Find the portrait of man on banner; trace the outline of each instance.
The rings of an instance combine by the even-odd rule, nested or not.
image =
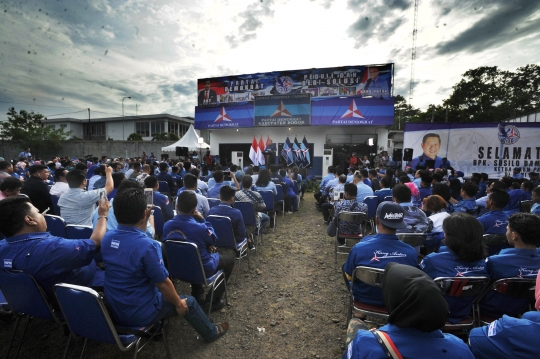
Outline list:
[[[414,157],[407,165],[414,169],[420,167],[439,168],[443,163],[443,157],[439,156],[439,154],[441,147],[441,138],[439,134],[432,132],[423,135],[422,141],[420,145],[420,149],[415,148],[412,150],[416,153],[420,150],[423,152],[418,156]]]
[[[372,66],[367,68],[367,80],[363,83],[363,87],[359,89],[357,93],[362,95],[364,97],[369,97],[383,99],[387,100],[390,99],[390,87],[389,83],[391,75],[389,72],[389,67],[385,66]]]
[[[213,106],[217,105],[217,95],[216,91],[215,91],[210,88],[211,86],[211,81],[209,80],[205,80],[204,83],[204,89],[199,92],[198,99],[198,105],[201,106]]]

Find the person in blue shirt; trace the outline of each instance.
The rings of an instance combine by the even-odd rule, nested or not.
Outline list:
[[[272,182],[270,177],[270,173],[268,169],[261,169],[259,173],[259,175],[256,182],[255,183],[255,190],[259,191],[264,190],[272,191],[276,197],[277,193],[277,190],[276,185]]]
[[[141,188],[120,191],[115,199],[114,213],[119,223],[118,228],[107,233],[103,241],[102,253],[104,263],[107,268],[104,285],[105,297],[113,317],[117,323],[123,326],[147,326],[158,322],[163,319],[174,316],[184,316],[188,322],[206,342],[211,342],[225,334],[229,326],[227,322],[217,325],[212,324],[193,297],[177,294],[174,284],[168,279],[169,274],[163,263],[160,243],[151,239],[144,233],[152,208],[147,208],[145,195]]]
[[[521,174],[521,168],[517,167],[513,169],[513,174],[512,178],[514,179],[518,179],[519,180],[523,179],[523,174]]]
[[[426,234],[431,232],[433,228],[433,221],[427,217],[425,213],[411,202],[412,196],[411,188],[403,184],[397,184],[392,190],[393,201],[397,203],[402,209],[404,213],[403,219],[405,226],[397,230],[398,233],[417,233]]]
[[[504,315],[499,319],[486,326],[472,329],[469,336],[469,345],[473,354],[479,359],[506,358],[518,357],[523,358],[534,358],[538,356],[538,345],[537,340],[540,336],[540,305],[539,301],[540,295],[540,276],[537,276],[535,294],[536,300],[535,307],[537,311],[531,311],[524,313],[520,319],[515,318]]]
[[[380,181],[380,183],[381,189],[374,192],[374,195],[378,197],[378,202],[379,204],[384,201],[384,198],[390,196],[391,198],[392,194],[392,191],[390,187],[391,183],[391,179],[388,177],[383,177]]]
[[[228,255],[220,254],[216,252],[215,243],[216,236],[212,224],[206,221],[202,215],[196,210],[197,204],[197,198],[194,192],[188,191],[184,191],[179,195],[177,205],[177,215],[170,221],[165,223],[163,231],[163,241],[172,240],[186,241],[197,245],[207,278],[211,276],[217,271],[223,269],[227,282],[232,272],[235,261],[233,257]],[[210,305],[210,293],[204,299],[204,290],[201,284],[191,284],[192,288],[192,296],[196,298],[199,303],[205,303],[205,305]],[[219,310],[223,308],[224,303],[221,299],[224,292],[224,286],[218,286],[215,291],[211,310]]]
[[[354,246],[351,250],[343,267],[343,271],[347,287],[350,287],[349,281],[352,279],[352,273],[357,266],[367,266],[377,268],[384,269],[388,263],[393,262],[417,267],[417,253],[415,249],[407,244],[399,240],[396,234],[396,230],[406,228],[406,224],[404,221],[404,211],[398,204],[391,202],[382,202],[377,208],[375,221],[377,228],[377,234],[373,236],[368,236]],[[355,282],[353,293],[355,299],[363,303],[373,305],[380,306],[384,305],[381,288],[374,287],[360,282]]]
[[[526,194],[526,200],[531,200],[532,195],[532,191],[535,187],[534,183],[531,181],[526,180],[521,183],[521,187],[520,187]]]
[[[231,186],[230,182],[228,181],[224,181],[224,174],[222,170],[217,170],[213,172],[213,177],[215,181],[215,185],[211,187],[208,191],[208,193],[207,197],[210,198],[219,198],[219,195],[221,187],[226,186]],[[240,188],[235,176],[230,177],[234,182],[236,190],[239,190]]]
[[[23,157],[27,160],[30,158],[28,157],[32,157],[32,154],[30,153],[30,149],[29,147],[24,150],[25,151],[20,152],[18,157]]]
[[[432,177],[428,176],[425,176],[421,178],[421,180],[419,190],[420,195],[420,199],[422,200],[432,194],[432,190],[431,185],[432,181]]]
[[[173,194],[177,188],[174,180],[171,174],[168,173],[168,168],[169,170],[167,163],[163,162],[162,161],[159,165],[159,172],[156,176],[158,180],[159,181],[166,182],[169,188],[169,193]]]
[[[372,182],[369,178],[369,173],[367,169],[361,169],[359,170],[362,175],[363,179],[363,183],[367,185],[368,186],[373,189],[372,186]]]
[[[94,174],[95,169],[99,167],[99,160],[97,157],[93,157],[92,160],[92,164],[91,166],[87,168],[86,176],[86,180],[87,178],[89,180]]]
[[[485,173],[473,173],[473,176],[476,176],[479,180],[478,187],[478,191],[476,197],[477,199],[482,197],[486,195],[487,191],[488,183],[488,175]]]
[[[445,234],[445,244],[447,251],[436,253],[432,253],[426,256],[419,265],[421,269],[433,279],[440,277],[489,277],[486,267],[485,259],[486,255],[485,249],[483,243],[483,234],[482,227],[478,221],[473,217],[463,212],[459,212],[444,219],[443,224],[443,230]],[[474,297],[456,297],[449,296],[445,297],[448,303],[450,311],[447,321],[453,323],[457,323],[468,316],[472,307]]]
[[[523,201],[527,200],[527,194],[524,190],[520,189],[513,189],[508,192],[508,193],[510,197],[509,201],[506,207],[505,208],[505,212],[509,215],[520,211],[520,202]]]
[[[86,286],[103,286],[104,274],[95,264],[94,257],[100,246],[106,230],[106,219],[109,208],[109,204],[106,198],[99,204],[99,218],[90,239],[68,239],[52,236],[47,230],[47,224],[44,216],[30,201],[27,196],[13,196],[0,201],[0,232],[7,238],[0,241],[0,268],[8,270],[20,270],[33,276],[51,298],[54,298],[53,289],[54,285],[61,282]]]
[[[504,278],[518,277],[523,278],[536,278],[540,265],[540,255],[537,251],[537,247],[540,246],[540,217],[534,215],[529,213],[515,213],[509,217],[506,234],[509,245],[514,248],[502,249],[499,254],[488,257],[486,261],[488,270],[490,277],[493,281]],[[515,298],[494,292],[488,292],[480,303],[481,313],[498,318],[505,314],[512,316],[517,316],[525,312],[528,305],[528,299]]]
[[[531,208],[531,213],[536,215],[540,216],[540,187],[537,187],[532,190],[531,199],[533,202],[533,204]]]
[[[158,191],[159,187],[158,179],[153,176],[149,176],[144,179],[145,188],[153,188],[153,205],[160,207],[164,223],[170,220],[174,217],[174,213],[172,207],[170,206],[168,197]]]
[[[283,191],[285,202],[285,208],[288,213],[297,212],[298,210],[298,198],[297,196],[298,192],[298,188],[294,184],[292,180],[292,175],[289,173],[287,176],[287,170],[283,169],[279,171],[282,178]],[[290,211],[292,206],[292,212]]]
[[[316,205],[319,206],[321,204],[325,202],[326,201],[321,198],[323,195],[323,191],[326,187],[326,186],[328,182],[329,181],[336,177],[335,176],[334,174],[335,170],[333,166],[328,166],[328,174],[322,178],[320,185],[320,189],[318,192],[314,193],[314,196],[317,201]]]
[[[358,202],[363,202],[365,198],[365,197],[374,195],[372,188],[363,183],[363,178],[362,174],[358,171],[356,171],[353,178],[353,182],[357,187],[357,196],[356,198]]]
[[[482,225],[483,226],[484,234],[505,234],[508,223],[508,216],[503,209],[507,206],[510,197],[507,192],[494,189],[489,194],[486,203],[486,208],[490,211],[477,218]]]
[[[382,285],[382,292],[384,299],[384,303],[389,313],[388,324],[381,327],[375,332],[369,331],[365,325],[357,332],[355,337],[348,345],[347,349],[342,358],[349,359],[402,358],[475,359],[465,343],[460,339],[450,334],[444,334],[440,329],[445,324],[448,313],[448,306],[439,288],[426,274],[413,266],[394,263],[389,263],[384,270],[384,279]],[[377,335],[385,340],[378,341]],[[389,343],[385,345],[380,342]],[[392,350],[395,354],[390,354]]]
[[[235,237],[236,243],[239,243],[248,237],[247,236],[245,226],[242,214],[238,209],[232,207],[235,201],[236,190],[229,186],[223,186],[220,190],[219,200],[220,198],[220,204],[211,208],[208,213],[208,216],[213,215],[224,216],[230,218]]]
[[[454,200],[454,212],[465,212],[474,215],[478,209],[478,207],[476,204],[476,193],[478,192],[478,188],[474,183],[468,182],[463,184],[461,188],[460,194],[463,200],[459,201]]]

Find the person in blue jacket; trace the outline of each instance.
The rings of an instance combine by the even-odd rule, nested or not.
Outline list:
[[[342,359],[395,358],[432,358],[473,359],[474,357],[467,345],[460,339],[450,334],[445,334],[439,329],[445,324],[448,313],[448,305],[436,284],[424,273],[416,267],[395,263],[389,263],[385,268],[382,288],[385,305],[389,312],[388,323],[376,331],[358,330],[355,338],[350,342]],[[376,335],[384,340],[380,343]]]
[[[170,206],[168,197],[162,193],[158,192],[159,186],[158,179],[154,176],[149,176],[144,179],[145,188],[153,188],[153,204],[160,207],[164,223],[170,220],[174,217],[174,213],[172,207]]]
[[[520,319],[511,317],[505,315],[501,318],[488,325],[481,327],[472,329],[469,338],[469,343],[471,350],[477,359],[506,358],[538,358],[539,350],[536,339],[540,337],[540,303],[540,276],[537,276],[535,293],[536,301],[535,307],[537,311],[531,311],[524,313]]]
[[[280,175],[282,178],[282,184],[284,184],[283,192],[286,202],[286,206],[289,210],[292,205],[292,211],[297,213],[298,209],[298,199],[297,195],[299,193],[298,189],[294,184],[292,180],[292,175],[290,172],[287,176],[287,172],[284,168],[280,170]]]
[[[536,278],[540,265],[540,255],[537,251],[537,247],[540,246],[540,217],[534,215],[529,213],[515,213],[509,217],[506,235],[509,245],[514,248],[502,249],[499,254],[488,257],[486,261],[488,271],[492,280],[495,281],[499,279],[515,277],[524,278]],[[526,299],[511,297],[500,293],[492,292],[488,292],[480,303],[481,312],[490,316],[498,318],[505,314],[513,316],[518,316],[525,312],[528,306],[528,300]]]
[[[536,188],[532,190],[531,199],[533,202],[533,204],[531,208],[531,213],[534,214],[539,215],[540,217],[540,187],[536,187]]]
[[[445,244],[448,251],[437,253],[432,253],[426,256],[419,265],[422,270],[432,278],[443,277],[488,277],[485,260],[486,254],[483,242],[483,233],[481,224],[472,216],[465,213],[457,213],[444,219],[443,226],[443,230],[445,234]],[[471,310],[474,297],[452,297],[448,296],[444,298],[448,301],[450,312],[447,322],[456,323],[468,316]]]

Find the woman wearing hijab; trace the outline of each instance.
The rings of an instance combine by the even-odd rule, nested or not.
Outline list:
[[[442,295],[440,290],[430,278],[420,270],[411,266],[391,262],[385,268],[383,284],[383,294],[385,305],[389,312],[388,324],[375,331],[359,330],[355,338],[349,345],[342,359],[425,358],[451,358],[456,359],[465,358],[470,359],[474,358],[466,344],[460,339],[450,334],[443,334],[439,329],[445,324],[448,313],[448,305]],[[378,342],[377,335],[382,339],[382,343]]]
[[[453,277],[457,276],[466,277],[489,277],[485,262],[486,252],[483,242],[483,230],[482,226],[478,220],[472,216],[463,212],[458,212],[444,219],[442,226],[445,236],[444,242],[446,247],[442,247],[439,253],[432,253],[426,256],[420,264],[420,268],[433,279],[439,277]],[[450,323],[457,323],[468,316],[471,310],[474,297],[453,297],[447,296],[446,299],[449,305],[450,313],[447,319]],[[443,204],[444,202],[443,198],[439,197]]]
[[[472,329],[469,338],[469,344],[474,355],[479,359],[506,358],[538,358],[540,350],[538,343],[540,336],[540,271],[536,279],[536,286],[535,295],[536,301],[535,305],[536,311],[531,311],[524,313],[520,319],[505,315],[501,318],[493,322],[489,325]]]

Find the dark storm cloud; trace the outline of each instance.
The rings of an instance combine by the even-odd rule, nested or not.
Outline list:
[[[540,26],[540,22],[537,18],[538,13],[540,10],[540,1],[519,0],[511,1],[502,0],[498,1],[484,1],[470,1],[466,2],[458,1],[449,5],[448,2],[439,2],[446,6],[455,7],[461,13],[467,13],[468,16],[472,13],[483,15],[481,19],[472,24],[472,26],[455,37],[455,38],[444,43],[439,44],[435,47],[438,54],[449,54],[461,52],[474,53],[480,52],[489,48],[495,48],[538,32]],[[536,16],[535,20],[530,20]]]
[[[348,35],[356,40],[355,48],[366,45],[369,40],[373,39],[379,42],[383,42],[394,34],[396,31],[406,20],[404,11],[411,5],[411,1],[403,0],[383,0],[368,2],[357,0],[349,0],[348,5],[354,12],[359,13],[358,19],[348,28]]]
[[[240,13],[239,17],[244,19],[238,30],[238,34],[229,35],[225,36],[226,41],[230,44],[233,49],[241,43],[256,39],[256,30],[260,28],[264,23],[260,20],[265,17],[273,17],[274,12],[271,8],[274,2],[273,0],[267,0],[263,2],[259,2],[249,5],[245,11]]]

